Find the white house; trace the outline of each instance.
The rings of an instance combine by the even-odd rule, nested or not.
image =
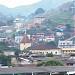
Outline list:
[[[16,43],[20,43],[23,37],[22,35],[18,35],[16,36],[15,37],[15,41]]]
[[[9,56],[10,55],[14,56],[15,55],[15,51],[13,50],[5,50],[3,51],[4,55]]]
[[[0,41],[6,41],[7,39],[7,37],[0,37]]]
[[[75,48],[75,45],[73,41],[68,41],[64,40],[66,41],[60,41],[59,39],[58,46],[60,48]]]
[[[16,18],[14,21],[16,28],[16,32],[20,31],[20,29],[23,25],[23,19],[19,18]]]
[[[55,39],[54,35],[47,35],[46,37],[45,35],[44,41],[46,42],[55,41]]]

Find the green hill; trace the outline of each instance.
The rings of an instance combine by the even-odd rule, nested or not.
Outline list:
[[[0,12],[4,14],[5,15],[10,15],[11,14],[13,16],[17,16],[19,14],[23,16],[27,16],[30,15],[30,14],[35,12],[37,10],[35,9],[42,8],[45,10],[49,10],[55,8],[64,3],[72,1],[73,0],[42,0],[39,2],[35,3],[31,5],[24,5],[13,8],[9,8],[5,6],[1,5],[0,6]]]
[[[47,13],[47,12],[43,14],[44,16],[57,24],[65,24],[63,25],[68,24],[69,24],[73,26],[74,24],[74,20],[72,19],[73,15],[71,12],[65,11],[67,12],[62,11],[60,12],[52,12],[48,13],[50,12]]]
[[[72,5],[71,7],[72,3],[67,3],[65,4],[64,5],[64,10],[63,7],[59,6],[61,7],[61,11],[59,8],[51,10],[52,11],[48,11],[43,14],[44,17],[51,20],[53,22],[57,24],[64,24],[62,25],[71,24],[69,25],[74,26],[74,22],[73,17],[74,15],[72,10],[71,9]],[[69,7],[66,7],[66,5],[69,5]],[[63,5],[62,4],[62,6],[63,6]],[[65,8],[66,8],[66,9],[65,10]]]

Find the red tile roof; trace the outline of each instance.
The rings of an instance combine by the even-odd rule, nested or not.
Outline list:
[[[27,49],[32,50],[41,50],[54,49],[61,49],[56,47],[57,46],[52,46],[48,44],[40,44],[38,45],[32,46],[27,48]]]
[[[30,41],[27,35],[24,35],[21,41],[21,43],[30,43]]]

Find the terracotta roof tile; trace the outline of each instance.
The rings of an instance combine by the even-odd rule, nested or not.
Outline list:
[[[54,46],[52,46],[48,44],[40,44],[38,45],[32,46],[27,48],[27,49],[32,50],[41,50],[54,49],[60,49]]]
[[[30,41],[27,35],[24,35],[21,41],[21,43],[29,43]]]

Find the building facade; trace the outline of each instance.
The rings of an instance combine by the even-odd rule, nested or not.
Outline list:
[[[31,44],[30,40],[26,34],[25,34],[22,39],[20,43],[20,50],[24,50],[29,47],[31,46]]]

